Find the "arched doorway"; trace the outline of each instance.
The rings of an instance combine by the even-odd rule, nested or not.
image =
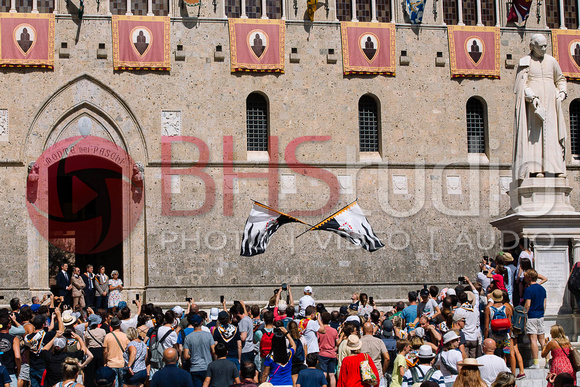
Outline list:
[[[125,152],[134,160],[140,175],[144,178],[144,167],[148,162],[148,154],[144,136],[140,124],[125,101],[108,87],[99,81],[87,75],[83,75],[66,84],[47,99],[35,117],[27,135],[22,157],[28,164],[29,173],[41,154],[64,139],[82,136],[86,129],[81,121],[90,122],[92,127],[88,135],[104,139],[116,145]],[[136,220],[131,233],[120,243],[91,257],[77,253],[71,258],[82,270],[87,262],[97,266],[104,263],[108,275],[113,268],[122,273],[124,285],[124,297],[129,300],[137,293],[143,293],[147,284],[147,265],[145,241],[145,213],[143,212]],[[45,230],[40,230],[30,221],[28,225],[28,285],[32,292],[39,292],[49,289],[49,263],[57,262],[58,257],[52,257],[48,241],[52,238],[72,238],[71,231],[66,228],[52,227],[46,221]],[[93,217],[98,209],[98,204],[89,200],[92,191],[96,190],[90,179],[79,184],[89,198],[72,208],[74,200],[65,196],[61,199],[66,208],[67,202],[71,212],[78,213],[78,217]],[[79,182],[70,176],[61,176],[61,190],[66,191]],[[145,202],[145,192],[141,191],[139,195],[132,193],[123,196],[123,201],[132,200]],[[133,218],[124,209],[116,221],[124,225]],[[83,157],[72,155],[68,157],[73,165],[83,162]],[[47,187],[43,195],[48,198],[59,193]],[[115,172],[115,166],[111,164],[104,168]],[[132,171],[123,171],[124,177],[131,176]],[[53,173],[59,176],[57,168]],[[44,238],[45,233],[50,234],[48,238]],[[115,196],[114,189],[110,196]]]

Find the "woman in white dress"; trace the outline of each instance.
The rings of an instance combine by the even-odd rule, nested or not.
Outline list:
[[[109,281],[109,290],[108,305],[109,309],[117,307],[121,299],[121,292],[123,288],[123,281],[118,278],[119,274],[117,270],[113,270],[111,274],[111,278]]]

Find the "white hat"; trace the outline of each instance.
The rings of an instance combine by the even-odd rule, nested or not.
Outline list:
[[[362,347],[362,343],[357,335],[353,334],[348,337],[347,341],[346,348],[352,351],[354,350],[358,350]]]
[[[446,344],[452,341],[461,338],[452,330],[450,331],[448,331],[443,337],[443,343]]]
[[[210,309],[210,311],[209,316],[212,321],[216,321],[218,319],[219,309],[215,307],[214,307]]]
[[[312,292],[312,287],[310,286],[305,286],[304,289],[304,293],[307,293],[312,294],[313,290]]]
[[[55,339],[53,343],[54,347],[58,348],[59,349],[64,349],[66,346],[67,342],[65,338],[63,337],[59,337]]]
[[[435,357],[435,354],[434,354],[430,345],[423,345],[419,348],[418,355],[419,358],[428,359]]]
[[[184,311],[184,309],[180,306],[176,306],[171,310],[175,313],[179,315],[182,315]]]
[[[455,289],[449,288],[451,289],[448,289],[446,294],[447,296],[451,296],[456,295],[456,293]]]
[[[425,338],[426,334],[424,328],[420,327],[417,327],[415,330],[415,336],[422,338]]]
[[[69,309],[69,310],[64,311],[62,314],[62,319],[64,326],[69,326],[75,323],[75,322],[77,318],[73,315],[72,310]]]

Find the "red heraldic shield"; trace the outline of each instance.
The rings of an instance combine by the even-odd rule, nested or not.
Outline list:
[[[343,65],[343,70],[345,75],[352,74],[372,74],[395,75],[395,51],[396,47],[395,32],[395,25],[391,23],[342,22],[341,26]]]
[[[451,26],[448,26],[448,31],[450,62],[451,77],[477,77],[500,78],[500,31],[498,27]]]
[[[552,30],[552,45],[553,55],[558,62],[564,75],[569,79],[580,80],[580,31],[576,30]]]
[[[11,13],[0,13],[0,67],[39,67],[52,69],[54,65],[54,14],[33,14]]]
[[[260,72],[284,72],[285,34],[285,21],[272,19],[268,20],[254,19],[229,19],[230,48],[231,64],[231,72],[247,71]]]
[[[113,44],[113,61],[115,70],[140,70],[145,69],[170,71],[170,17],[140,16],[124,16],[112,15],[112,22]]]

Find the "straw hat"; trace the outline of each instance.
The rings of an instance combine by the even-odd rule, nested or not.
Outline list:
[[[500,289],[496,289],[492,292],[491,297],[494,302],[502,302],[503,300],[503,293]]]
[[[471,358],[467,358],[462,361],[459,361],[457,364],[461,366],[475,366],[480,367],[485,365],[482,364],[478,364],[477,359]]]
[[[350,335],[348,338],[347,344],[346,345],[347,349],[351,350],[352,351],[360,350],[362,346],[362,343],[357,335]]]

